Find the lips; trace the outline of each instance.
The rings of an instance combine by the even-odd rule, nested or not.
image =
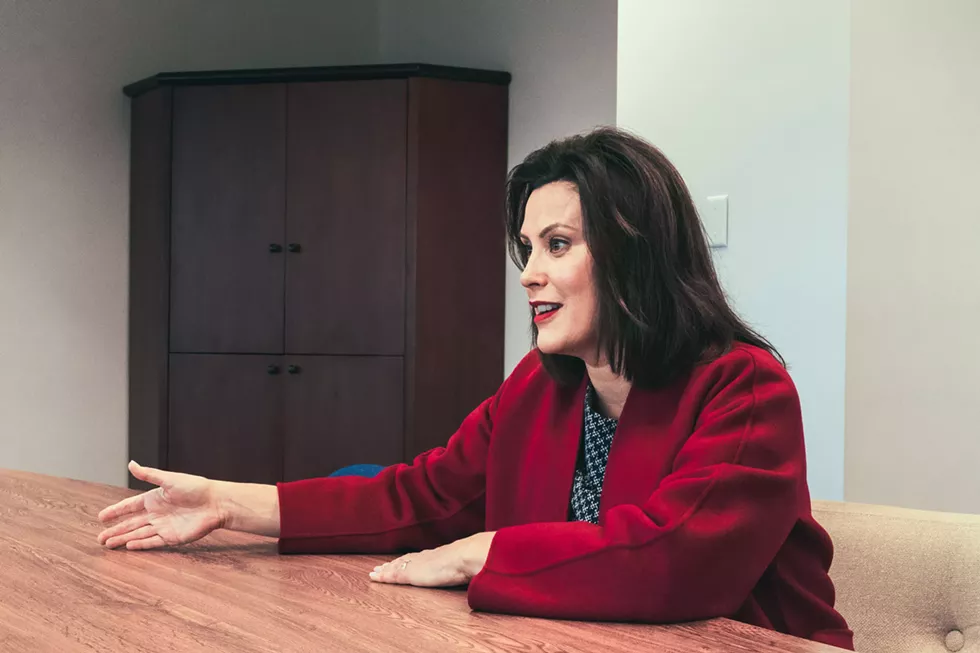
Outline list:
[[[545,303],[536,303],[532,305],[534,312],[534,322],[537,324],[545,321],[551,318],[561,308],[561,304],[553,303]]]

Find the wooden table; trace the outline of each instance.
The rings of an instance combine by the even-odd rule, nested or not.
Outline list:
[[[101,527],[95,516],[104,507],[136,492],[123,488],[21,472],[0,470],[0,650],[19,653],[232,651],[239,652],[383,652],[469,651],[624,652],[788,651],[802,653],[840,650],[724,619],[667,626],[556,621],[471,612],[463,590],[438,590],[371,583],[367,574],[383,557],[374,556],[279,556],[273,539],[221,531],[184,548],[141,552],[104,549],[95,540]]]

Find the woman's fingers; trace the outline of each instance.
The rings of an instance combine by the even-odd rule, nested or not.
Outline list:
[[[103,509],[98,515],[98,520],[104,523],[130,513],[137,512],[144,509],[147,491],[138,495],[125,499]],[[136,478],[158,485],[162,482],[163,476],[160,470],[140,466],[134,461],[130,461],[128,466],[130,471]]]
[[[102,531],[98,536],[98,543],[107,545],[108,540],[121,534],[129,532],[146,525],[149,523],[147,514],[144,512],[119,523]]]
[[[163,485],[167,472],[154,468],[148,467],[144,467],[133,461],[129,461],[128,468],[135,478],[160,486]]]
[[[368,575],[374,582],[412,585],[422,587],[444,587],[465,585],[470,578],[463,566],[459,551],[462,540],[437,548],[404,555],[392,561],[377,567]]]
[[[154,535],[150,537],[138,540],[132,540],[127,543],[127,549],[132,550],[142,550],[162,547],[166,545],[166,543],[160,535]]]
[[[410,584],[406,571],[409,563],[411,562],[411,554],[409,554],[378,566],[369,574],[369,578],[375,582],[399,584]]]
[[[104,523],[124,515],[140,511],[144,509],[146,492],[128,498],[104,509],[98,514],[98,520]]]
[[[133,541],[145,539],[156,535],[156,528],[151,525],[146,525],[110,538],[105,541],[108,548],[114,548],[125,545]]]

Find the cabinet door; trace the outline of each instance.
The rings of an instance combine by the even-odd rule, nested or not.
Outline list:
[[[406,181],[407,86],[405,80],[378,80],[289,84],[288,93],[287,240],[301,247],[287,256],[285,341],[286,353],[401,355],[405,349]]]
[[[284,251],[270,251],[270,245],[283,246],[284,234],[285,170],[285,85],[262,84],[247,86],[184,87],[174,91],[171,287],[171,350],[182,352],[282,353],[283,345],[283,301]]]
[[[284,406],[285,415],[284,477],[288,480],[326,476],[341,467],[352,464],[375,464],[386,465],[401,461],[403,456],[404,401],[403,396],[404,380],[403,361],[401,357],[292,356],[287,358],[291,373],[287,375]]]
[[[171,354],[170,359],[170,423],[168,457],[170,469],[223,480],[262,483],[274,483],[281,480],[281,422],[282,390],[286,380],[280,371],[282,359],[276,356],[184,354]]]

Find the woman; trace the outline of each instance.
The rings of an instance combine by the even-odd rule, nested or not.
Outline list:
[[[411,552],[373,570],[373,581],[434,587],[466,584],[473,609],[569,619],[674,622],[722,616],[851,649],[852,633],[833,607],[834,589],[827,573],[833,553],[829,536],[811,517],[798,393],[773,347],[738,318],[725,301],[693,202],[678,172],[656,148],[622,131],[608,128],[548,144],[511,171],[507,189],[508,242],[530,302],[535,346],[496,392],[466,418],[447,444],[370,478],[312,479],[269,486],[229,483],[130,465],[133,475],[161,487],[104,509],[100,521],[126,517],[98,535],[105,546],[144,549],[191,542],[220,527],[278,537],[280,553]]]

